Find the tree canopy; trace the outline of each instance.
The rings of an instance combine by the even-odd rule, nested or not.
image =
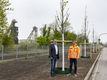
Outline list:
[[[10,0],[0,0],[0,44],[2,44],[2,41],[6,41],[1,39],[3,39],[7,38],[5,36],[7,35],[4,35],[5,32],[8,26],[7,17],[7,12],[13,9],[9,7],[11,5],[9,1]],[[6,38],[4,38],[4,37],[5,37]]]

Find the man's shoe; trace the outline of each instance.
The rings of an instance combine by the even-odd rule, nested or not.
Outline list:
[[[74,74],[75,77],[77,77],[77,74]]]
[[[51,74],[51,77],[54,77],[54,74]]]
[[[70,73],[68,74],[67,75],[67,76],[71,76],[73,74]]]

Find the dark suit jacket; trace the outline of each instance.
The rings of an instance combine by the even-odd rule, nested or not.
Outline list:
[[[56,56],[56,52],[54,44],[52,44],[54,43],[50,44],[49,49],[49,57],[53,57],[53,58],[57,57],[59,60],[59,48],[57,44],[58,50],[58,54]]]

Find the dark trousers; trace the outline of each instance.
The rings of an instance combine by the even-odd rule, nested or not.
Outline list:
[[[72,68],[74,62],[74,72],[76,75],[77,71],[77,59],[72,59],[71,57],[70,62],[70,73],[72,73]]]
[[[52,59],[51,60],[51,76],[54,76],[55,71],[55,67],[57,59],[57,57],[56,57]]]

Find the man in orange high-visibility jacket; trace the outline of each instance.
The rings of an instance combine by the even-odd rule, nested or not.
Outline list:
[[[72,66],[74,62],[74,72],[76,77],[77,75],[77,60],[79,57],[80,52],[80,48],[77,46],[76,41],[71,42],[73,43],[71,47],[70,45],[68,56],[69,61],[70,59],[70,74],[72,74]]]

